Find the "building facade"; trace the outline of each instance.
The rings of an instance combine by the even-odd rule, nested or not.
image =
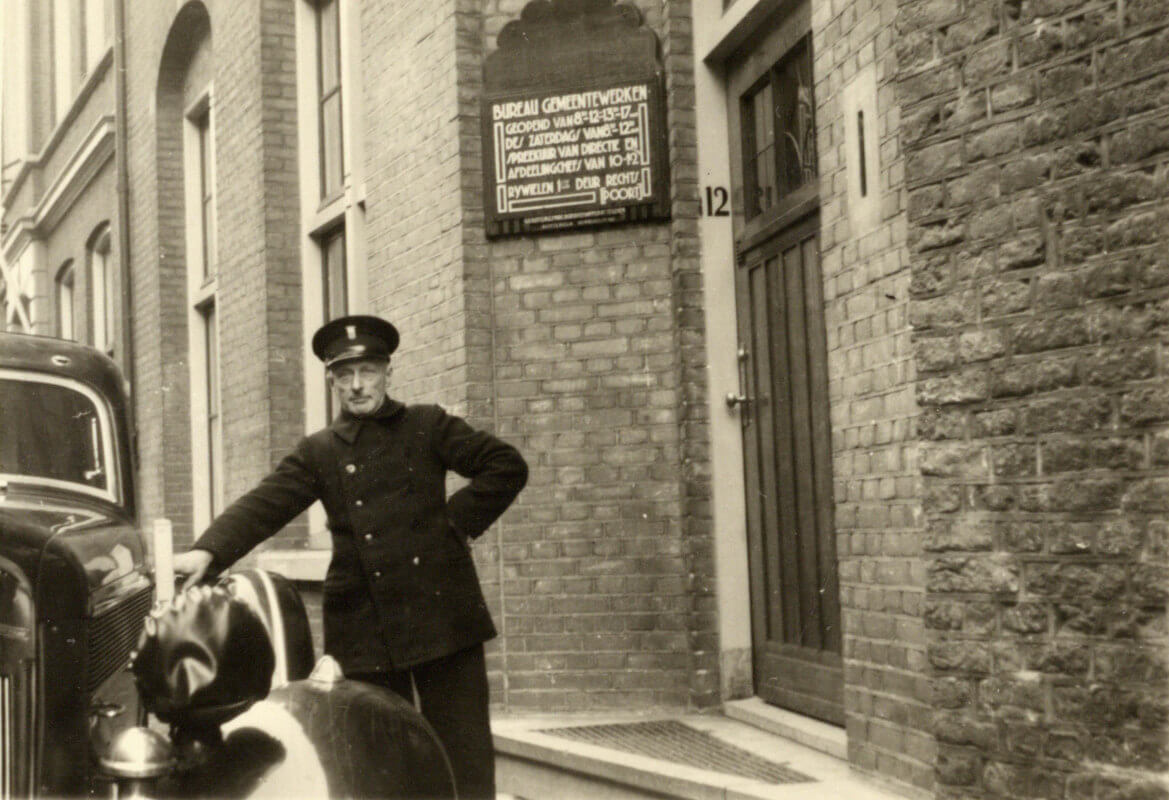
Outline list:
[[[116,152],[115,76],[113,40],[114,6],[104,0],[85,2],[5,3],[4,79],[2,159],[3,213],[2,253],[4,329],[59,336],[92,344],[127,366],[129,333],[124,323],[125,277],[122,270],[121,213]]]
[[[810,721],[858,768],[916,796],[959,798],[1166,797],[1165,495],[1164,260],[1169,138],[1169,22],[1153,0],[728,0],[720,2],[453,0],[211,0],[9,3],[5,53],[4,309],[8,325],[112,346],[133,381],[144,519],[170,518],[182,545],[333,412],[307,338],[325,320],[347,313],[379,313],[402,329],[391,391],[405,402],[438,402],[518,446],[532,465],[529,487],[473,549],[499,636],[488,648],[493,701],[499,713],[709,709],[750,697]],[[492,134],[497,99],[562,97],[625,71],[632,85],[650,69],[664,136],[651,147],[654,209],[596,226],[505,215],[511,195],[493,195],[508,164]],[[62,18],[103,8],[107,47],[88,47],[73,100],[45,106],[43,85],[56,86],[55,36],[33,22],[50,8]],[[322,512],[313,508],[253,557],[318,592],[331,545]]]

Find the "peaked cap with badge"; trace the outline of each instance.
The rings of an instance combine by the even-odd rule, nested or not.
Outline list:
[[[399,345],[399,334],[394,325],[378,317],[369,315],[350,315],[329,321],[317,330],[312,339],[312,351],[328,368],[347,361],[359,359],[370,359],[387,360]]]

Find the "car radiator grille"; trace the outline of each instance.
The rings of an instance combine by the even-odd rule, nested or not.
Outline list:
[[[136,643],[152,601],[152,590],[148,588],[132,596],[110,611],[94,619],[89,632],[87,689],[91,693],[119,669],[126,665],[129,654]]]

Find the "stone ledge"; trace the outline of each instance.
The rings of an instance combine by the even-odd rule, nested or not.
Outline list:
[[[847,735],[844,729],[804,716],[769,705],[759,698],[755,697],[749,699],[725,702],[723,712],[727,716],[799,743],[842,760],[847,760]]]

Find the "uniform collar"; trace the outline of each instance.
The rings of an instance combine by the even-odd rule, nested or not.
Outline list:
[[[373,414],[367,417],[357,417],[343,410],[337,418],[329,427],[337,435],[348,443],[352,445],[361,429],[362,423],[367,420],[387,420],[399,414],[404,408],[404,404],[388,396],[381,407]]]

